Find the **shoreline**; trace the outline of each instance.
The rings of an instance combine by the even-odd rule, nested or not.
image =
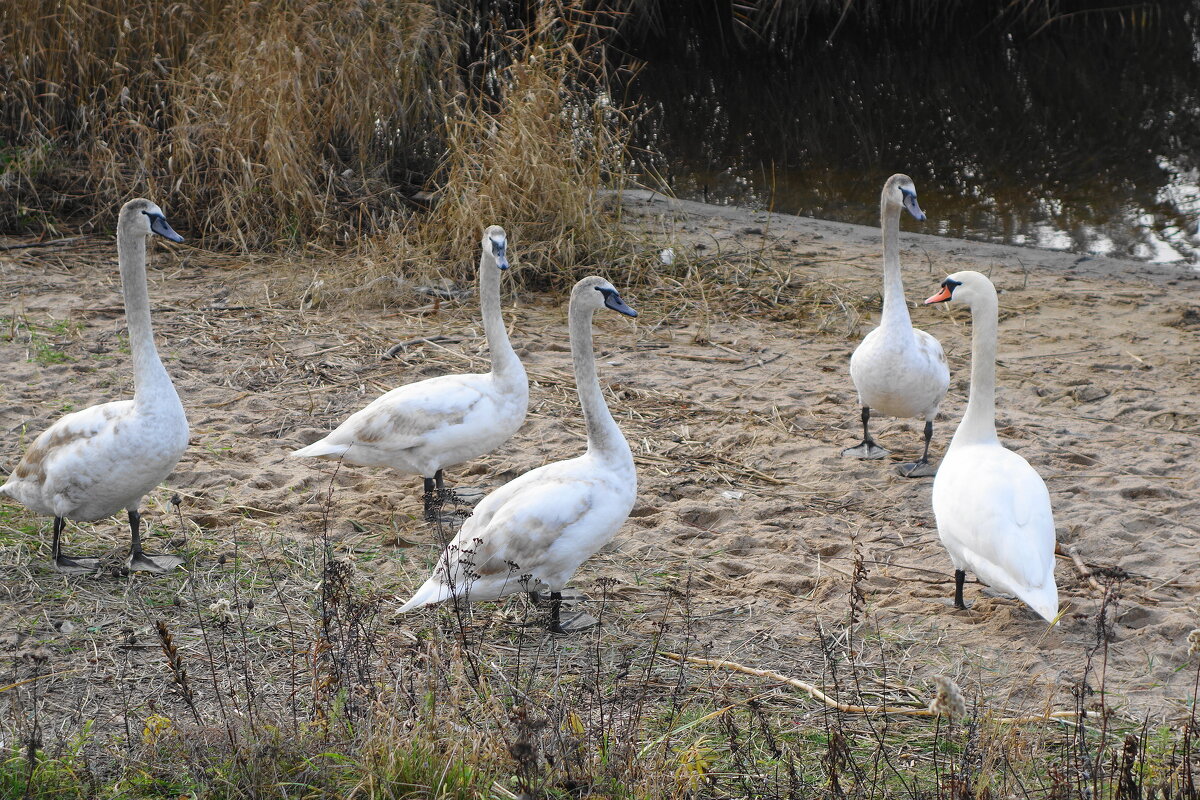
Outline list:
[[[1041,268],[1076,277],[1143,281],[1171,285],[1182,282],[1200,281],[1200,273],[1181,265],[1096,256],[1027,246],[1003,245],[922,233],[902,229],[900,235],[901,246],[906,249],[918,248],[930,253],[979,266],[1016,261],[1026,270]],[[623,209],[639,213],[684,215],[694,221],[719,219],[729,224],[758,227],[777,236],[793,236],[821,240],[828,245],[879,248],[880,229],[876,227],[756,210],[738,206],[716,205],[674,198],[653,190],[633,189],[611,192],[620,198]]]

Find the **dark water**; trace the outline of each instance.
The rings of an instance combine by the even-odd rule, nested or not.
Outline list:
[[[657,171],[678,196],[857,223],[878,224],[878,195],[883,182],[894,171],[913,176],[929,221],[915,229],[957,237],[1200,266],[1200,36],[1191,14],[1148,31],[1111,31],[1103,35],[1018,37],[987,34],[919,45],[873,38],[806,47],[786,59],[745,52],[727,54],[694,37],[682,55],[659,58],[653,51],[639,54],[648,62],[628,88],[652,109],[639,128],[638,142],[662,155],[642,165]]]

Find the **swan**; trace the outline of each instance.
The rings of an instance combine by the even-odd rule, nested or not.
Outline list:
[[[880,325],[865,337],[851,357],[850,372],[860,401],[863,441],[858,445],[844,450],[841,456],[865,459],[880,459],[890,452],[876,444],[868,429],[871,411],[901,418],[925,418],[923,454],[918,460],[897,465],[897,472],[904,477],[927,477],[936,473],[936,468],[929,464],[928,457],[934,419],[949,385],[949,371],[941,345],[932,335],[912,327],[902,283],[898,241],[900,211],[905,208],[920,222],[926,218],[917,201],[915,186],[911,178],[897,173],[886,181],[881,194],[881,221],[884,255],[883,307]]]
[[[995,365],[997,342],[998,308],[996,291],[988,278],[975,271],[963,271],[949,276],[941,285],[941,290],[924,302],[928,304],[950,301],[968,303],[972,316],[972,369],[968,407],[946,452],[933,484],[932,502],[941,541],[948,550],[955,569],[955,607],[965,609],[962,595],[966,569],[971,570],[987,585],[1020,598],[1046,620],[1053,622],[1058,613],[1058,593],[1054,578],[1055,529],[1049,494],[1041,476],[1022,456],[1004,447],[998,440],[995,425]]]
[[[64,416],[37,437],[0,491],[38,514],[54,515],[52,552],[56,568],[70,574],[96,569],[98,558],[70,557],[62,553],[61,536],[66,520],[94,521],[126,509],[131,532],[130,569],[166,573],[184,563],[178,556],[145,554],[141,546],[139,505],[142,497],[166,478],[187,448],[189,432],[185,414],[174,386],[157,353],[152,331],[146,275],[146,239],[155,233],[175,243],[184,241],[170,226],[158,205],[142,198],[128,201],[120,210],[117,229],[117,249],[134,375],[134,399],[100,404]]]
[[[528,407],[528,382],[524,367],[512,347],[501,316],[500,272],[509,268],[506,252],[507,241],[504,229],[494,225],[484,230],[479,267],[480,300],[484,327],[490,353],[491,371],[484,374],[462,374],[441,376],[402,386],[387,392],[353,415],[322,439],[289,454],[293,457],[318,457],[367,466],[387,466],[405,474],[418,474],[424,478],[424,519],[435,521],[440,498],[444,496],[443,469],[495,451],[523,425]]]
[[[453,598],[464,597],[471,601],[493,600],[518,591],[549,590],[551,603],[550,631],[564,634],[588,625],[561,624],[562,589],[583,562],[611,540],[629,514],[636,496],[637,480],[631,451],[602,397],[593,351],[591,325],[594,312],[606,307],[631,317],[637,316],[609,282],[594,276],[581,279],[572,290],[568,314],[572,359],[587,435],[588,449],[582,456],[541,466],[500,487],[483,499],[441,556],[433,574],[400,609],[401,613]]]

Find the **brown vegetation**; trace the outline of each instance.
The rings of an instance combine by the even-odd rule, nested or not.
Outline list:
[[[334,239],[379,223],[398,204],[388,184],[418,155],[437,122],[449,54],[444,24],[435,7],[419,3],[292,3],[231,0],[131,7],[112,0],[61,3],[46,1],[6,5],[0,13],[0,70],[5,88],[0,135],[5,161],[3,181],[16,202],[1,209],[0,224],[9,229],[52,222],[63,214],[82,213],[106,225],[123,200],[139,194],[153,197],[194,236],[250,249],[289,239]]]

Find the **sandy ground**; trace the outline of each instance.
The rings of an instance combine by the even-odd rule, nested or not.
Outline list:
[[[1022,605],[967,584],[968,612],[951,609],[951,565],[936,536],[928,480],[905,480],[886,462],[843,461],[838,451],[858,441],[858,409],[846,364],[855,344],[879,316],[880,266],[878,230],[633,195],[625,219],[694,265],[691,279],[623,292],[641,314],[636,323],[613,315],[596,319],[602,383],[639,464],[639,502],[614,543],[583,567],[577,585],[592,592],[598,578],[615,578],[613,628],[633,637],[649,627],[670,588],[690,587],[689,636],[713,655],[818,680],[821,672],[816,630],[845,623],[856,546],[867,571],[861,635],[908,681],[950,674],[984,702],[1011,708],[1070,707],[1071,690],[1094,646],[1101,594],[1068,557],[1057,562],[1063,622],[1051,630]],[[1200,282],[1180,269],[911,235],[906,219],[901,240],[910,302],[931,295],[944,275],[967,267],[988,272],[1002,293],[998,425],[1003,441],[1039,469],[1051,491],[1059,539],[1091,566],[1121,569],[1104,679],[1110,704],[1134,716],[1175,717],[1191,689],[1185,635],[1200,624],[1200,504],[1196,467],[1200,414],[1196,368]],[[287,451],[308,443],[388,387],[457,369],[485,369],[486,357],[474,297],[386,311],[299,310],[285,296],[279,267],[155,245],[150,285],[158,340],[192,422],[192,447],[147,508],[162,532],[173,533],[167,498],[178,492],[187,526],[217,553],[315,536],[327,518],[339,550],[357,558],[360,576],[400,597],[422,580],[437,548],[434,532],[420,520],[420,480],[376,469],[286,460]],[[0,252],[5,336],[0,334],[0,468],[11,470],[26,442],[66,409],[129,395],[130,376],[112,240],[90,238],[66,247]],[[529,422],[502,452],[450,472],[450,483],[488,489],[545,462],[579,453],[584,442],[573,394],[562,297],[522,294],[505,299],[505,316],[532,379]],[[48,534],[37,547],[13,535],[0,540],[0,568],[6,572],[0,628],[44,633],[74,611],[46,586],[76,598],[81,584],[132,580],[109,573],[69,580],[48,571]],[[939,458],[966,404],[970,322],[965,309],[913,308],[914,322],[942,340],[953,379],[935,434],[934,455]],[[112,565],[124,556],[124,530],[111,521],[67,529],[76,552],[103,550]],[[874,434],[899,462],[919,454],[919,422],[878,419]],[[396,342],[437,335],[449,340],[413,345],[393,361],[380,355]],[[238,563],[207,559],[191,569],[220,572]],[[63,354],[61,364],[39,358],[39,342]],[[62,666],[75,666],[72,647],[57,646]],[[179,587],[181,575],[137,580]],[[519,270],[521,243],[510,247]],[[420,614],[397,624],[420,626]]]

